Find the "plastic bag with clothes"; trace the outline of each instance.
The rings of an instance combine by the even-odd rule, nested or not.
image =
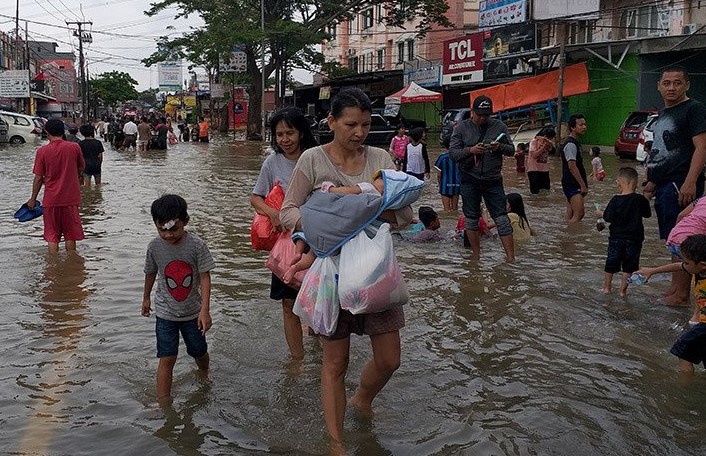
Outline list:
[[[327,257],[318,257],[309,268],[303,279],[302,284],[294,304],[293,312],[300,317],[302,323],[307,325],[317,334],[328,336],[332,335],[336,330],[340,308],[338,287],[339,256],[329,256]]]

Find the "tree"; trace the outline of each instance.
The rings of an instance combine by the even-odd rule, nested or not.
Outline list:
[[[154,88],[150,88],[139,93],[137,99],[148,105],[152,106],[156,106],[158,104],[157,95],[159,89]]]
[[[232,48],[237,45],[246,55],[247,61],[246,81],[250,100],[247,134],[249,138],[257,138],[260,134],[262,122],[261,114],[262,72],[267,80],[276,69],[285,69],[295,67],[307,69],[319,68],[324,63],[323,55],[314,48],[328,37],[325,28],[329,24],[351,18],[364,9],[374,5],[384,5],[386,13],[385,22],[391,26],[399,26],[414,18],[420,18],[420,25],[417,31],[421,36],[434,24],[452,26],[444,14],[449,8],[444,0],[204,0],[159,0],[151,4],[146,15],[152,15],[169,8],[176,8],[175,18],[187,18],[191,15],[198,15],[203,19],[205,26],[186,33],[178,38],[162,37],[158,44],[158,50],[143,62],[148,65],[166,60],[171,55],[176,54],[204,67],[216,69],[219,63],[227,60]],[[265,30],[261,26],[261,5],[264,12]],[[267,56],[263,68],[260,62],[263,53]]]
[[[127,73],[116,71],[103,73],[89,80],[89,89],[91,92],[91,99],[101,99],[105,106],[114,107],[119,103],[138,98],[139,94],[135,88],[138,82]]]

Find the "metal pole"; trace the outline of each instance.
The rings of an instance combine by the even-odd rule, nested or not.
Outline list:
[[[265,103],[265,86],[266,82],[265,69],[265,0],[260,0],[261,12],[261,29],[262,33],[261,48],[261,96],[261,109],[262,125],[261,123],[262,132],[261,136],[264,141],[265,137],[266,118]]]
[[[566,62],[565,55],[566,33],[566,24],[561,22],[560,31],[561,32],[560,41],[559,68],[558,85],[557,108],[557,143],[561,144],[562,139],[561,130],[561,126],[563,109],[562,105],[563,101],[564,73]]]

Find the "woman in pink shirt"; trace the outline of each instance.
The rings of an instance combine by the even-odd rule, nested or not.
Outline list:
[[[533,140],[529,143],[529,152],[527,158],[526,168],[531,194],[537,194],[541,189],[550,190],[550,182],[548,157],[554,146],[553,141],[556,135],[553,127],[543,127],[537,134]]]

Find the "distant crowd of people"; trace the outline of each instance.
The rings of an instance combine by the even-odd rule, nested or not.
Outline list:
[[[180,141],[187,142],[191,141],[209,143],[209,123],[203,116],[199,117],[197,122],[191,125],[179,115],[174,123],[170,116],[160,115],[152,112],[148,115],[142,116],[138,119],[134,116],[105,117],[93,123],[95,135],[110,143],[113,148],[120,151],[126,150],[145,151],[152,149],[162,150],[167,149],[168,145],[173,145]],[[177,130],[173,130],[176,124]]]

